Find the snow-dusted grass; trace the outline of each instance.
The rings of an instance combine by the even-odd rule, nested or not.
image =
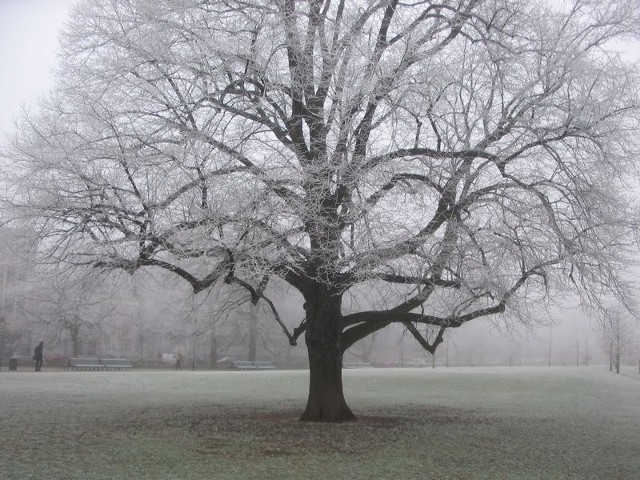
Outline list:
[[[0,372],[0,478],[4,480],[197,479],[351,479],[542,479],[640,479],[640,379],[615,375],[599,368],[436,369],[348,370],[344,375],[346,396],[360,421],[341,425],[305,424],[296,421],[306,400],[308,373],[303,371],[230,372],[150,371],[116,372]]]

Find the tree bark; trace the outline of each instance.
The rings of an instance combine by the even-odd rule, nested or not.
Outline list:
[[[73,327],[70,327],[70,334],[72,346],[72,357],[77,357],[80,355],[79,334],[79,327],[75,326],[71,326]]]
[[[214,331],[212,331],[210,335],[210,359],[209,364],[210,368],[217,368],[217,339],[216,335]]]
[[[331,295],[324,286],[316,285],[310,294],[305,296],[307,316],[307,329],[305,333],[305,339],[308,350],[310,374],[309,394],[306,408],[301,417],[301,421],[333,422],[337,423],[356,419],[354,415],[348,406],[344,397],[342,379],[342,359],[343,355],[340,342],[342,330],[341,295]]]
[[[257,324],[258,318],[257,309],[256,305],[252,302],[250,302],[249,331],[248,359],[250,362],[255,362],[257,358]]]

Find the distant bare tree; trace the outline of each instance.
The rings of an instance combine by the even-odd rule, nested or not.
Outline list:
[[[434,353],[446,330],[483,317],[519,311],[574,291],[588,304],[597,304],[603,291],[622,298],[628,289],[620,274],[629,264],[636,210],[625,193],[638,174],[638,73],[614,51],[616,40],[638,35],[640,23],[637,0],[572,0],[561,2],[474,0],[401,2],[397,0],[290,0],[222,1],[92,0],[78,7],[66,32],[58,87],[36,114],[22,119],[20,132],[7,155],[13,175],[8,199],[23,220],[31,220],[42,235],[49,259],[133,272],[151,266],[179,275],[199,293],[223,281],[246,288],[252,302],[273,305],[264,293],[272,277],[282,278],[305,299],[305,320],[293,329],[272,310],[292,345],[304,333],[310,364],[310,390],[303,420],[340,421],[355,418],[343,397],[342,354],[361,339],[397,322],[427,350]],[[383,307],[343,314],[344,296],[379,294],[386,301]],[[425,339],[420,324],[438,328],[432,340]]]
[[[106,318],[110,317],[113,309],[112,298],[113,292],[95,272],[78,269],[71,272],[56,275],[51,272],[40,276],[30,291],[26,304],[28,308],[23,309],[23,315],[29,319],[29,323],[45,330],[41,333],[47,338],[62,343],[69,339],[71,346],[71,356],[76,357],[81,354],[80,349],[81,331],[90,331],[101,332]]]
[[[0,369],[1,369],[3,361],[7,362],[10,354],[8,351],[9,337],[9,333],[7,325],[4,316],[0,315]],[[7,364],[5,362],[5,367]]]
[[[210,367],[215,367],[219,349],[224,351],[228,349],[231,342],[220,343],[219,338],[220,334],[235,327],[230,325],[231,321],[237,317],[237,313],[243,303],[247,301],[246,296],[240,294],[237,289],[223,287],[210,290],[199,294],[190,296],[185,307],[185,315],[180,327],[193,346],[193,361],[192,368],[196,369],[197,343],[205,339],[209,342]]]
[[[369,363],[371,359],[372,354],[376,345],[376,334],[375,332],[358,342],[358,349],[353,348],[348,351],[351,355],[356,357],[360,361],[365,363]]]
[[[627,355],[634,353],[638,340],[636,336],[637,328],[637,323],[623,310],[618,308],[611,311],[603,320],[600,325],[602,336],[602,350],[609,356],[610,366],[610,370],[615,370],[616,373],[620,373],[621,360]]]

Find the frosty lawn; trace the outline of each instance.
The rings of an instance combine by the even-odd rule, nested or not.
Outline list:
[[[346,397],[360,421],[344,425],[304,424],[296,421],[307,398],[307,371],[234,372],[142,371],[128,372],[0,372],[0,478],[7,480],[179,479],[184,480],[213,479],[438,479],[640,479],[640,379],[614,375],[597,368],[568,369],[554,368],[452,369],[345,370]]]

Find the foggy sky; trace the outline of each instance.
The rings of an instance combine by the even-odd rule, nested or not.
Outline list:
[[[23,104],[27,105],[35,101],[39,95],[46,93],[53,79],[52,71],[56,61],[55,53],[58,45],[57,34],[69,12],[71,6],[78,0],[0,0],[0,140],[12,130],[13,119],[19,112]]]
[[[0,142],[11,132],[14,117],[19,114],[21,107],[33,103],[38,96],[46,93],[53,79],[52,71],[55,65],[58,33],[76,0],[0,0]],[[598,335],[595,322],[578,310],[570,309],[553,313],[553,319],[560,324],[552,328],[545,326],[529,331],[522,329],[514,333],[507,329],[495,328],[486,320],[477,320],[462,328],[456,333],[464,342],[481,341],[485,343],[514,344],[514,348],[520,343],[548,344],[550,334],[552,346],[571,349],[577,339],[588,339],[594,352],[599,349],[597,342]],[[640,59],[640,50],[637,43],[626,50],[634,57]]]

